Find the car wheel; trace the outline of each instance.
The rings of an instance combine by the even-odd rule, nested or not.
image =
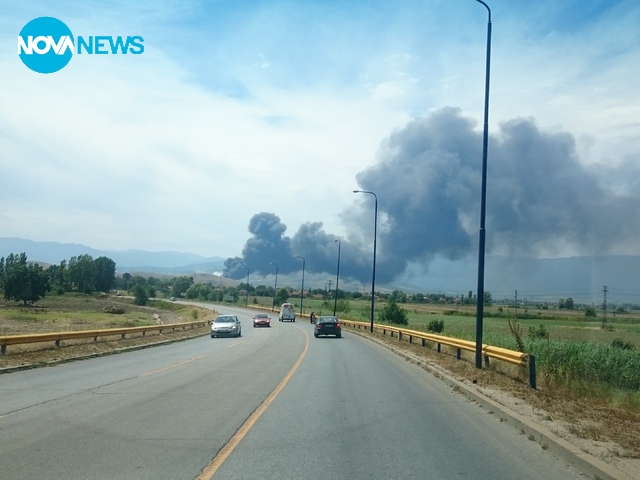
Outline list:
[[[213,335],[211,335],[211,338],[215,338],[215,336]]]
[[[315,334],[314,332],[314,337],[317,338],[318,338],[318,334]]]
[[[341,338],[341,334],[337,334],[336,337],[337,338]]]

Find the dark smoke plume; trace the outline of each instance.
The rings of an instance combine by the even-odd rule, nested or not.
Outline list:
[[[627,164],[624,171],[600,167],[598,172],[580,163],[575,150],[575,139],[567,132],[543,132],[532,119],[519,118],[503,123],[496,135],[490,138],[488,158],[487,207],[487,252],[515,256],[554,256],[569,247],[578,255],[602,255],[633,244],[640,231],[639,190],[630,184],[631,167]],[[476,253],[478,237],[482,140],[475,121],[463,117],[459,109],[444,108],[425,118],[414,120],[383,142],[376,164],[358,174],[356,180],[361,189],[375,192],[378,199],[378,242],[376,276],[381,283],[388,283],[404,272],[408,264],[419,264],[426,268],[436,256],[454,260]],[[306,270],[311,273],[335,273],[337,236],[325,232],[319,222],[305,224],[291,237],[285,236],[286,227],[274,213],[258,213],[250,220],[249,230],[252,235],[242,251],[242,258],[229,258],[225,263],[225,276],[242,279],[247,269],[267,275],[274,272],[273,262],[285,273],[300,270],[300,261],[292,255],[303,255],[306,260]],[[340,238],[342,251],[341,274],[363,282],[371,277],[372,195],[358,195],[357,206],[340,215],[348,230],[348,238]],[[611,179],[620,178],[618,190],[613,190]]]

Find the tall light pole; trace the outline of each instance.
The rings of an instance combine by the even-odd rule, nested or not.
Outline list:
[[[491,15],[491,11],[488,5],[482,0],[475,0],[486,8],[488,13],[487,32],[486,60],[485,83],[484,116],[483,146],[482,169],[481,206],[479,240],[478,275],[477,297],[476,342],[475,362],[477,368],[482,368],[482,347],[483,325],[484,289],[485,247],[485,239],[486,193],[487,171],[488,129],[488,118],[490,75],[491,41],[491,32],[492,28]]]
[[[245,307],[248,307],[249,286],[249,268],[247,268],[247,279],[246,284],[247,282],[246,296]]]
[[[373,267],[372,280],[371,303],[370,332],[373,332],[374,318],[375,285],[376,258],[377,227],[377,204],[378,206],[377,196],[374,192],[368,191],[354,190],[353,193],[361,193],[373,195],[375,199],[374,220],[374,229],[373,252]]]
[[[333,241],[338,243],[338,258],[337,263],[336,284],[335,295],[334,306],[333,315],[335,318],[336,314],[337,306],[338,292],[339,278],[340,262],[340,258],[341,244],[339,239],[337,239]]]
[[[304,257],[297,255],[293,257],[302,259],[303,262],[302,277],[301,297],[300,302],[300,314],[302,317],[303,311],[303,306],[304,286],[304,280],[305,264],[306,262]]]
[[[270,262],[270,265],[275,265],[276,269],[275,279],[274,288],[274,294],[273,298],[272,311],[275,311],[276,294],[277,290],[278,267],[278,266],[276,263],[272,262]]]

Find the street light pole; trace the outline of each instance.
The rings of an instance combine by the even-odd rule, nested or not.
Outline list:
[[[485,85],[483,147],[482,170],[481,206],[479,240],[478,275],[477,298],[476,339],[475,364],[477,368],[482,368],[482,347],[483,325],[484,289],[485,249],[485,241],[486,193],[487,171],[488,132],[489,98],[490,74],[491,42],[491,32],[492,28],[491,15],[491,11],[488,5],[482,0],[475,0],[486,8],[488,13],[486,57]]]
[[[373,252],[373,267],[372,280],[371,303],[370,332],[373,332],[374,318],[375,285],[376,258],[377,227],[377,209],[378,203],[377,196],[374,192],[368,191],[354,190],[353,193],[363,193],[373,195],[375,199],[374,220],[374,229]]]
[[[247,268],[247,282],[246,296],[245,307],[248,307],[249,286],[249,268]]]
[[[304,257],[298,255],[294,255],[295,258],[299,258],[303,260],[302,279],[301,297],[300,304],[300,314],[302,317],[303,313],[303,306],[304,286],[304,280],[305,264],[306,262]]]
[[[339,277],[340,263],[340,259],[341,243],[339,239],[335,239],[333,243],[337,242],[338,244],[338,258],[337,265],[336,284],[335,295],[334,306],[333,315],[335,318],[336,314],[337,306],[338,293]]]
[[[270,265],[275,265],[276,269],[275,280],[274,287],[274,291],[272,307],[272,311],[275,311],[276,294],[277,290],[278,267],[278,266],[275,262],[270,262]]]

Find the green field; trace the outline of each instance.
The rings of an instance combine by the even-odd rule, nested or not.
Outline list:
[[[591,391],[620,402],[621,392],[625,403],[631,403],[640,409],[640,319],[640,315],[636,313],[609,315],[604,329],[602,319],[589,320],[580,310],[538,309],[529,308],[511,309],[492,306],[486,308],[483,323],[483,343],[518,351],[516,338],[509,325],[510,320],[521,337],[525,352],[536,357],[538,375],[548,387],[567,389],[577,392]],[[435,320],[444,322],[443,335],[473,341],[476,335],[475,306],[456,307],[452,305],[414,304],[400,304],[408,315],[408,329],[427,331],[429,323]],[[362,321],[370,321],[371,303],[365,300],[348,301],[348,312],[336,312],[339,318]],[[334,303],[309,298],[302,301],[305,315],[313,311],[318,315],[333,315]],[[271,299],[253,297],[253,302],[267,307],[271,305]],[[535,331],[547,332],[547,337],[535,337]],[[300,299],[290,300],[300,312]],[[381,302],[376,302],[376,312],[385,305]],[[374,317],[374,323],[380,323],[378,318]]]

